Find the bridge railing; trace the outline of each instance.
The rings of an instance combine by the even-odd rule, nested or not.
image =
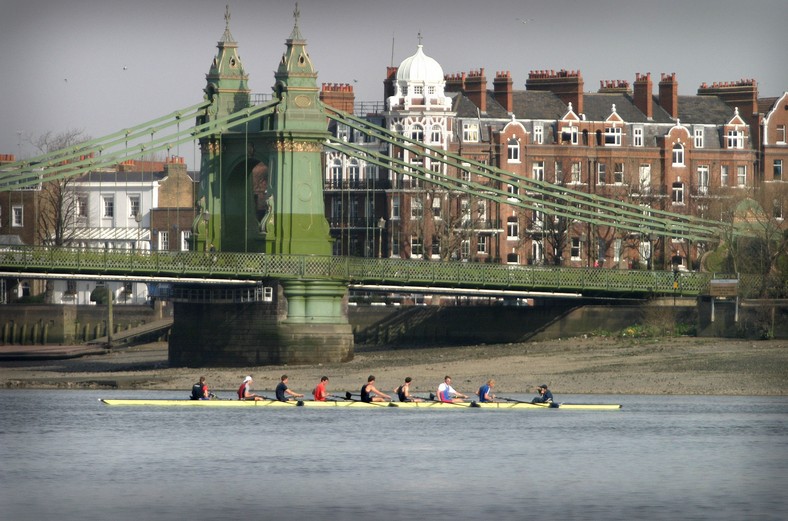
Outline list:
[[[257,281],[269,278],[284,279],[329,279],[352,283],[479,288],[617,295],[628,294],[698,295],[707,293],[712,274],[708,273],[538,266],[529,266],[420,260],[298,255],[268,255],[259,253],[139,251],[114,249],[98,249],[10,246],[0,249],[0,270],[9,273],[83,274],[87,280],[96,275],[105,278],[113,275],[139,277],[201,278],[216,281],[231,279]],[[742,277],[739,284],[741,295],[751,294],[759,284],[758,276]]]

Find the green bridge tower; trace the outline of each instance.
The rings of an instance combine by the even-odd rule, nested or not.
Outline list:
[[[198,199],[201,210],[193,225],[193,245],[198,251],[223,252],[316,255],[332,255],[332,241],[324,211],[322,175],[322,145],[328,137],[326,116],[320,101],[316,74],[298,25],[299,13],[297,6],[294,12],[295,23],[276,72],[271,113],[201,141],[201,178]],[[336,281],[295,279],[286,281],[264,280],[266,301],[240,303],[209,301],[175,303],[175,322],[170,340],[170,363],[174,365],[250,365],[337,362],[353,358],[353,335],[347,320],[347,285]],[[225,15],[227,25],[207,79],[206,96],[214,101],[204,119],[217,118],[251,107],[251,99],[237,44],[229,33],[229,10]]]

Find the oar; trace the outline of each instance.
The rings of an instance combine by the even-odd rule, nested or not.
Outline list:
[[[336,398],[358,402],[363,403],[367,403],[378,406],[387,407],[392,406],[396,407],[396,405],[391,402],[363,402],[362,400],[353,398],[353,394],[349,392],[346,392],[344,397],[339,396],[335,395],[329,395]]]
[[[505,397],[497,397],[504,400],[509,402],[518,403],[528,404],[550,408],[558,408],[559,404],[555,402],[536,402],[523,401],[509,398]]]
[[[464,403],[457,403],[449,401],[450,402],[445,402],[435,398],[438,398],[432,393],[430,393],[429,396],[430,401],[434,401],[440,403],[451,405],[459,406],[461,407],[465,407]],[[480,407],[480,405],[475,401],[471,401],[469,406],[472,407]]]

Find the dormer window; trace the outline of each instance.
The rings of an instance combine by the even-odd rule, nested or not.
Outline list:
[[[478,123],[463,123],[463,141],[468,142],[479,142],[479,127]]]
[[[543,144],[544,134],[543,125],[539,124],[538,124],[534,126],[534,143],[537,144]]]
[[[729,130],[727,133],[727,148],[732,149],[742,149],[744,142],[743,132],[738,130]]]
[[[701,126],[700,128],[694,128],[694,148],[704,148],[704,130]]]
[[[570,143],[574,145],[578,145],[578,127],[569,126],[561,128],[561,138],[562,144]]]
[[[622,134],[622,129],[618,127],[609,127],[605,129],[605,146],[621,146]]]

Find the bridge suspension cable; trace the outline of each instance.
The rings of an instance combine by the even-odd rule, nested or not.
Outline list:
[[[97,169],[112,167],[123,161],[139,158],[152,153],[171,150],[175,146],[231,129],[273,112],[279,100],[274,100],[268,103],[253,106],[222,117],[208,120],[207,116],[213,105],[208,100],[125,130],[100,138],[84,142],[69,148],[58,150],[29,159],[7,164],[0,173],[0,192],[32,187],[44,182],[77,176]],[[180,124],[187,120],[195,120],[194,126],[182,129]],[[165,129],[170,129],[169,133],[164,133]]]

